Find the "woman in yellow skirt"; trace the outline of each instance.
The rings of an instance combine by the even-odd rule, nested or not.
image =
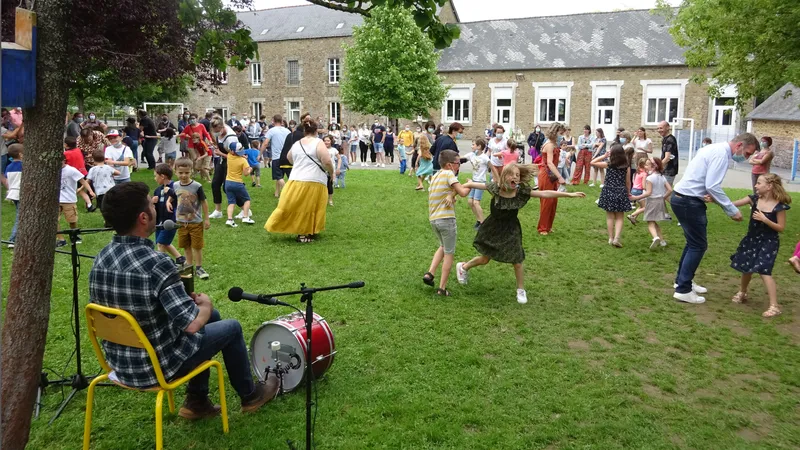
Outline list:
[[[316,136],[318,124],[311,120],[302,123],[304,137],[293,144],[287,158],[293,166],[288,182],[282,191],[278,205],[265,224],[265,229],[270,233],[298,234],[297,242],[313,242],[317,234],[325,229],[327,198],[327,182],[334,169],[329,153],[323,142]]]

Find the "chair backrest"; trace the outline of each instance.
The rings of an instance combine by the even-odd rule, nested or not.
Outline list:
[[[163,388],[167,384],[165,380],[156,354],[154,349],[136,320],[131,314],[123,310],[104,306],[93,303],[88,303],[85,310],[89,335],[95,354],[103,369],[107,372],[114,370],[108,364],[98,342],[98,338],[108,342],[131,347],[146,349],[155,371],[159,383]]]

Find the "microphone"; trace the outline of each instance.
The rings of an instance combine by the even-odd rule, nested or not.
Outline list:
[[[276,306],[277,305],[291,307],[293,306],[280,301],[275,298],[257,294],[246,293],[239,287],[233,287],[229,289],[228,296],[229,299],[234,302],[240,302],[242,299],[266,305]]]
[[[165,220],[161,225],[157,225],[156,228],[158,230],[170,231],[175,230],[179,228],[179,225],[174,222],[175,221],[169,220]]]
[[[363,281],[355,281],[357,282],[352,282],[347,285],[349,289],[350,288],[360,288],[365,286],[365,282]]]

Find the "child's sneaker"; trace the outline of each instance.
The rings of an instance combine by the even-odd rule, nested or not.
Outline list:
[[[468,282],[468,274],[467,270],[464,269],[464,263],[460,262],[456,264],[456,271],[458,282],[463,285],[466,285]]]
[[[255,224],[255,221],[251,218],[249,216],[245,218],[243,218],[241,219],[242,223],[251,224]]]
[[[182,268],[186,262],[186,257],[184,256],[179,256],[175,261],[176,265],[180,268]]]
[[[478,230],[481,224],[481,222],[477,221],[476,222],[473,229]]]
[[[231,227],[234,228],[239,226],[234,222],[234,220],[233,219],[229,219],[226,221],[226,225]]]
[[[13,249],[15,248],[15,244],[12,240],[12,242],[9,242],[7,246],[8,249]]]
[[[212,219],[222,218],[223,217],[221,211],[216,210],[209,214],[209,218]]]
[[[667,245],[667,241],[666,241],[662,239],[660,242],[660,246],[662,247],[666,247]]]
[[[67,244],[66,240],[57,240],[56,242],[56,246],[57,248],[66,246]]]
[[[81,235],[76,235],[75,239],[75,243],[78,244],[82,244],[83,242],[81,237],[79,236]]]
[[[651,244],[649,247],[650,250],[653,250],[660,246],[661,242],[661,239],[658,237],[654,237]]]
[[[526,304],[527,302],[527,295],[525,290],[523,289],[517,289],[517,302],[520,304]]]
[[[595,184],[596,183],[592,182],[587,186],[592,187],[596,186],[595,185]]]
[[[197,266],[195,272],[197,277],[201,279],[208,279],[209,275],[201,266]]]

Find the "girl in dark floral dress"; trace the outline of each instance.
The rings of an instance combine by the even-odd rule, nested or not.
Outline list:
[[[521,304],[527,303],[527,296],[524,286],[524,276],[523,263],[525,256],[522,240],[522,232],[518,214],[519,209],[525,206],[531,197],[546,198],[573,197],[585,197],[585,193],[579,192],[573,193],[553,191],[533,191],[529,184],[534,176],[535,166],[512,163],[503,168],[500,178],[500,185],[493,182],[486,184],[469,181],[463,186],[473,189],[486,189],[491,195],[490,214],[480,226],[473,244],[480,255],[467,262],[460,262],[456,264],[458,282],[467,285],[469,269],[486,264],[491,260],[513,264],[517,283],[517,301]]]
[[[776,284],[771,274],[779,247],[779,233],[784,230],[786,222],[786,210],[790,209],[791,198],[783,188],[780,177],[774,174],[765,174],[758,177],[756,184],[754,188],[756,195],[750,195],[732,203],[737,206],[751,205],[751,214],[747,233],[740,243],[736,253],[731,256],[731,267],[742,273],[740,291],[731,299],[735,303],[744,303],[748,297],[747,293],[749,283],[754,272],[760,274],[768,293],[770,306],[761,316],[766,317],[773,317],[782,313],[777,301]]]
[[[631,189],[630,164],[625,154],[623,146],[615,143],[607,155],[599,155],[591,161],[592,167],[607,169],[605,182],[600,195],[598,206],[606,211],[606,217],[609,244],[619,248],[623,247],[620,240],[624,222],[625,213],[631,209],[631,204],[628,196]]]

